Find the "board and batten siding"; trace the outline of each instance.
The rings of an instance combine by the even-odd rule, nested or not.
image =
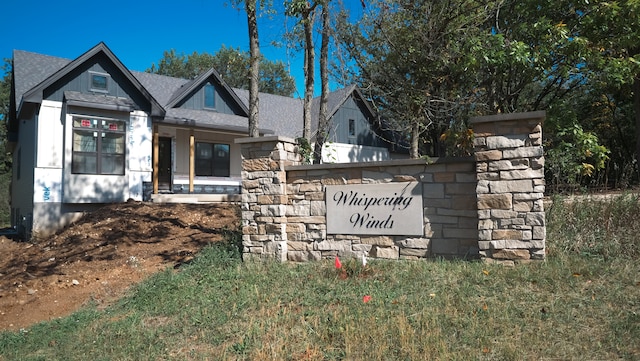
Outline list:
[[[207,82],[193,92],[182,102],[178,104],[178,108],[196,110],[209,110],[225,114],[242,115],[241,111],[238,107],[226,93],[221,86],[212,82]],[[213,109],[206,108],[204,104],[205,96],[205,85],[213,85],[215,90],[214,92],[215,100],[215,108]]]
[[[351,95],[334,115],[329,139],[337,143],[354,144],[365,146],[384,147],[385,145],[372,129],[372,126],[360,101],[356,101]],[[355,120],[355,136],[349,136],[349,119]]]
[[[127,98],[133,101],[143,111],[150,112],[151,105],[128,80],[110,60],[104,54],[99,54],[66,75],[43,91],[43,98],[49,100],[62,102],[63,100],[65,91],[75,91],[84,94],[102,94],[114,97]],[[90,89],[90,75],[93,73],[105,74],[109,76],[108,92],[94,91]]]

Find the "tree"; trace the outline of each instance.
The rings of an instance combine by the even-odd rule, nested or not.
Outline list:
[[[328,80],[328,58],[330,31],[330,14],[329,5],[330,1],[326,1],[322,6],[322,29],[321,38],[320,61],[321,89],[321,93],[318,122],[318,130],[316,136],[316,140],[314,148],[314,162],[318,164],[321,163],[322,157],[322,149],[327,138],[329,123],[328,114],[328,95],[329,91]]]
[[[315,50],[313,40],[313,28],[314,24],[315,10],[319,3],[317,2],[310,2],[306,0],[289,0],[285,2],[285,13],[287,16],[298,17],[300,18],[299,24],[303,26],[304,62],[305,89],[303,105],[303,137],[309,141],[311,138],[311,104],[313,97],[315,73]]]
[[[356,71],[354,78],[359,79],[360,87],[365,90],[380,109],[382,114],[396,129],[410,134],[411,157],[416,158],[427,152],[437,155],[440,150],[439,141],[440,135],[457,116],[460,111],[468,106],[469,99],[464,91],[465,79],[469,78],[465,66],[471,62],[468,44],[482,35],[482,29],[493,9],[479,0],[437,0],[433,1],[385,0],[375,0],[367,4],[367,13],[355,24],[350,22],[343,16],[338,28],[341,35],[341,42],[355,63]],[[420,151],[423,133],[430,149]]]
[[[11,224],[11,220],[10,191],[12,158],[7,146],[8,141],[7,136],[7,124],[9,117],[12,80],[12,63],[11,59],[4,59],[4,64],[0,67],[0,71],[4,72],[4,76],[0,81],[0,228]]]
[[[575,11],[579,14],[577,21],[580,27],[581,33],[588,41],[589,48],[597,55],[587,59],[587,65],[606,79],[607,83],[619,88],[630,87],[633,95],[633,107],[636,143],[635,147],[636,159],[636,168],[640,163],[640,2],[633,0],[609,1],[596,0],[592,2],[580,2]]]
[[[8,139],[7,138],[7,124],[9,117],[10,101],[12,82],[12,59],[4,59],[4,63],[0,69],[5,74],[0,83],[0,174],[5,174],[11,170],[11,156],[7,148]]]
[[[259,132],[258,126],[259,120],[259,73],[260,54],[258,30],[257,19],[257,7],[256,0],[244,0],[248,23],[248,29],[250,48],[250,64],[249,77],[250,81],[249,100],[249,136],[254,137],[259,137]]]
[[[250,89],[248,72],[250,67],[250,53],[236,48],[223,46],[213,55],[207,53],[177,54],[174,49],[163,52],[163,58],[145,71],[158,74],[188,79],[194,78],[212,67],[221,74],[222,78],[232,87],[244,89]],[[266,93],[287,96],[292,96],[295,91],[295,81],[286,69],[286,65],[280,61],[270,61],[262,57],[260,61],[260,82],[259,87],[261,91]]]

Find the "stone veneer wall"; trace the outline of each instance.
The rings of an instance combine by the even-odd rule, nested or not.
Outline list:
[[[388,259],[417,259],[437,256],[466,258],[478,256],[503,262],[544,258],[545,223],[542,205],[544,188],[541,128],[544,112],[535,112],[475,118],[471,120],[475,133],[475,157],[436,159],[432,162],[417,160],[339,164],[302,165],[296,141],[278,136],[238,139],[242,153],[242,223],[244,259],[274,259],[280,261],[305,261],[336,257],[370,257]],[[420,236],[400,236],[327,234],[324,186],[380,183],[417,181],[422,187],[424,234]]]
[[[544,111],[526,113],[506,114],[473,118],[469,121],[474,130],[474,153],[477,163],[479,232],[478,241],[481,256],[489,259],[510,260],[544,259],[545,255],[545,245],[546,233],[543,201],[545,188],[544,177],[544,155],[542,143],[542,124],[545,117]]]

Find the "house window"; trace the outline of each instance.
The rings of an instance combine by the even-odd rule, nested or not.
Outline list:
[[[356,135],[356,127],[355,120],[353,119],[349,119],[348,122],[348,136],[351,137],[355,137]]]
[[[230,174],[230,146],[227,144],[221,144],[198,142],[196,143],[195,158],[195,176],[211,176],[228,177]]]
[[[89,85],[90,91],[101,92],[109,92],[108,86],[109,88],[109,80],[110,76],[108,74],[89,72],[90,78],[90,83]]]
[[[205,99],[204,103],[204,107],[208,109],[215,109],[215,87],[211,84],[206,84],[204,88],[204,95]]]
[[[125,136],[126,122],[112,119],[73,116],[72,166],[72,173],[79,174],[124,175],[125,171]]]

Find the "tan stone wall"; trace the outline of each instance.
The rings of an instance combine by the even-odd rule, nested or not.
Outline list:
[[[542,144],[542,124],[545,115],[543,111],[530,113],[506,114],[474,118],[470,120],[475,136],[474,143],[478,183],[477,187],[479,224],[478,231],[478,242],[481,257],[510,262],[516,260],[543,259],[545,255],[545,243],[546,233],[543,201],[545,188],[544,179],[544,154]]]
[[[478,257],[506,262],[544,258],[545,224],[543,204],[544,182],[544,165],[541,126],[545,113],[524,113],[471,119],[476,134],[474,157],[458,159],[412,160],[341,164],[301,165],[295,140],[281,137],[249,138],[236,141],[241,145],[243,161],[242,222],[244,259],[275,259],[279,261],[309,261],[338,256],[346,258],[363,256],[385,259],[415,259],[435,257],[473,258]],[[325,186],[381,183],[418,181],[422,188],[424,231],[422,236],[327,234],[325,196]]]
[[[287,168],[287,192],[288,200],[285,214],[288,218],[287,237],[289,246],[288,259],[292,261],[304,261],[336,257],[360,257],[364,254],[368,257],[390,259],[413,259],[437,256],[452,257],[472,257],[478,255],[477,240],[477,219],[475,164],[470,157],[447,162],[438,159],[430,165],[424,160],[410,160],[370,163],[334,164],[318,166],[299,166]],[[363,184],[416,181],[421,183],[424,214],[424,234],[420,236],[402,236],[327,234],[324,185]]]

